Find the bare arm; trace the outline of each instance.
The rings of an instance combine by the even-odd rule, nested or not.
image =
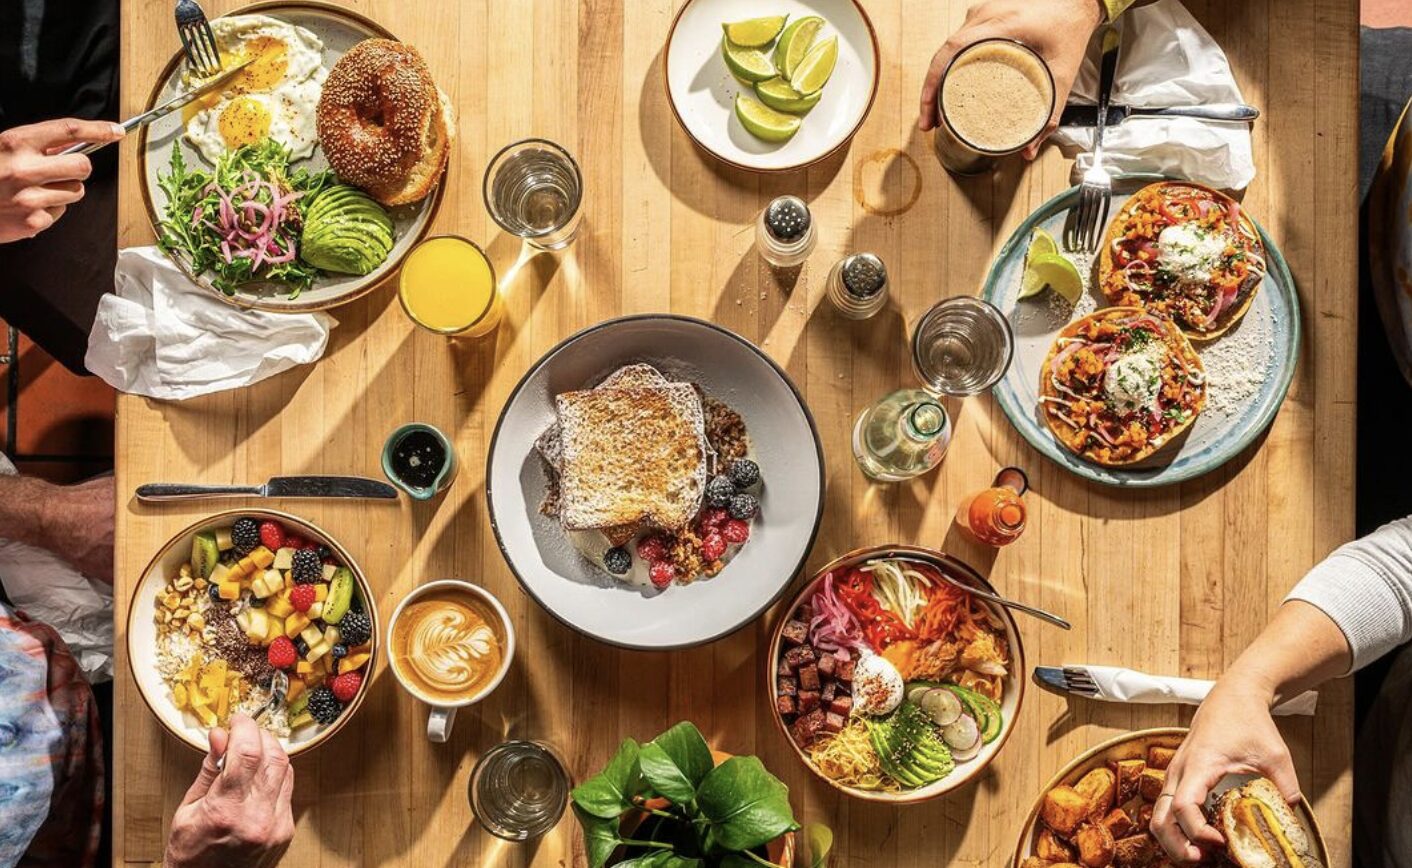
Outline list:
[[[115,500],[113,477],[103,477],[73,486],[60,486],[38,479],[20,476],[0,476],[0,536],[46,550],[65,561],[89,577],[111,583],[113,574],[113,535]]]

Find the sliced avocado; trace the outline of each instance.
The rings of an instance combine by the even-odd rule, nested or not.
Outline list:
[[[208,580],[220,559],[220,552],[215,533],[209,532],[198,532],[193,538],[191,560],[193,575]]]
[[[330,584],[328,595],[324,603],[321,619],[327,624],[338,624],[349,610],[353,595],[355,582],[351,570],[345,567],[339,567],[335,572]]]
[[[980,729],[983,743],[991,743],[999,734],[1003,725],[1003,716],[997,703],[980,693],[958,685],[948,683],[943,686],[957,696],[963,705],[976,721]]]

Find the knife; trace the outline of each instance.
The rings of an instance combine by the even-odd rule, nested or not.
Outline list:
[[[153,109],[128,119],[120,124],[126,133],[163,117],[172,112],[185,106],[199,97],[228,83],[242,70],[257,58],[251,57],[205,81],[194,89],[180,94]],[[88,143],[80,142],[59,152],[60,155],[77,154],[90,154],[106,146],[108,142]]]
[[[139,486],[136,491],[137,499],[147,502],[157,502],[225,497],[397,499],[397,491],[389,484],[375,480],[357,477],[329,476],[272,477],[266,484],[256,486],[156,483]]]
[[[1214,686],[1214,681],[1168,676],[1158,676],[1124,668],[1090,665],[1067,665],[1060,667],[1036,666],[1032,678],[1038,686],[1053,693],[1106,701],[1135,704],[1176,704],[1199,705]],[[1317,693],[1309,691],[1284,702],[1272,709],[1272,713],[1280,715],[1313,715],[1317,702]]]
[[[1110,126],[1121,123],[1130,117],[1189,117],[1222,122],[1252,122],[1260,116],[1259,110],[1250,105],[1231,103],[1194,106],[1160,107],[1137,107],[1118,104],[1109,104],[1106,125]],[[1098,123],[1098,108],[1094,105],[1067,105],[1061,113],[1059,126],[1093,127]]]

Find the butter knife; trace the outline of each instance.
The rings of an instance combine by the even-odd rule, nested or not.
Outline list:
[[[185,106],[199,97],[228,83],[242,70],[257,58],[251,57],[205,81],[191,90],[180,94],[148,111],[123,121],[121,125],[126,133],[148,124],[172,112]],[[75,154],[90,154],[106,146],[109,142],[86,143],[80,142],[61,151],[60,155]]]
[[[1255,121],[1260,115],[1259,110],[1252,106],[1238,103],[1167,107],[1138,107],[1109,103],[1106,124],[1110,126],[1121,123],[1131,117],[1190,117],[1214,121],[1239,123]],[[1098,109],[1096,105],[1067,105],[1061,113],[1059,126],[1082,127],[1096,127],[1098,120]]]
[[[215,485],[172,483],[155,483],[139,486],[136,491],[137,499],[146,502],[157,502],[228,497],[397,499],[397,490],[385,482],[359,477],[325,476],[273,477],[263,485]]]

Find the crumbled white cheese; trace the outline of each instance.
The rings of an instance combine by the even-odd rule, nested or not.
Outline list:
[[[1163,359],[1163,346],[1160,342],[1154,341],[1137,350],[1126,353],[1113,360],[1105,373],[1104,386],[1105,395],[1113,409],[1120,413],[1129,413],[1139,410],[1151,411],[1156,408],[1161,382],[1161,371]]]
[[[1191,223],[1182,223],[1169,226],[1162,231],[1158,239],[1158,263],[1160,268],[1182,283],[1203,283],[1209,281],[1219,263],[1227,242],[1221,235],[1211,232]]]

